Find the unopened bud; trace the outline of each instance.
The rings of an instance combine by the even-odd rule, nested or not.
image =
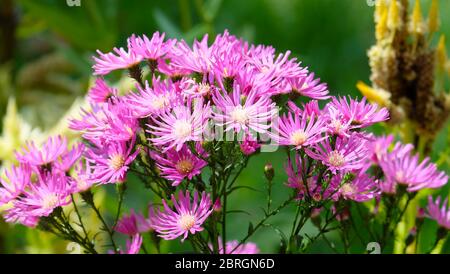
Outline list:
[[[214,201],[213,210],[216,212],[220,212],[221,210],[222,205],[221,204],[220,198],[217,198],[215,202]]]
[[[264,172],[265,176],[266,177],[268,181],[272,181],[274,177],[274,169],[271,163],[267,163],[264,168]]]

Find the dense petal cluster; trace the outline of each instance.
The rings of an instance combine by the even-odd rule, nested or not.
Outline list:
[[[154,230],[164,239],[169,240],[181,237],[184,241],[188,236],[190,234],[194,234],[203,230],[202,225],[212,212],[212,202],[210,196],[205,192],[202,193],[200,198],[198,192],[194,192],[193,199],[191,202],[191,196],[188,190],[185,195],[181,190],[178,194],[178,201],[173,194],[171,200],[172,200],[173,208],[168,207],[166,200],[162,200],[164,211],[157,208],[150,211],[151,225]]]

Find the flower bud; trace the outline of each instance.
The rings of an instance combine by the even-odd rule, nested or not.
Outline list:
[[[268,181],[272,181],[274,177],[274,169],[271,163],[267,163],[264,168],[264,172],[265,176],[266,177]]]

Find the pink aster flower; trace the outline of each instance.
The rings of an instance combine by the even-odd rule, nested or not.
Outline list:
[[[47,139],[47,141],[39,149],[33,141],[28,142],[22,150],[21,152],[17,152],[16,156],[19,162],[26,164],[29,164],[35,167],[47,166],[48,165],[55,161],[64,154],[66,153],[67,149],[67,138],[60,136],[55,136]]]
[[[330,183],[333,187],[331,188],[337,189],[336,195],[333,195],[336,201],[340,197],[346,200],[351,200],[359,202],[364,202],[370,200],[375,197],[379,194],[378,185],[376,181],[371,177],[363,172],[358,172],[352,180],[347,182],[343,183],[343,176],[341,173],[333,177]]]
[[[118,222],[114,229],[116,231],[123,234],[132,236],[139,233],[143,233],[147,232],[151,230],[151,227],[150,220],[145,218],[141,213],[137,213],[132,209],[129,215],[124,215]]]
[[[0,178],[0,205],[5,204],[17,198],[31,182],[30,178],[31,176],[31,168],[27,165],[23,164],[19,166],[13,166],[8,170],[5,171],[5,176]]]
[[[317,100],[310,100],[310,101],[304,104],[302,104],[302,109],[297,106],[293,101],[288,101],[287,105],[289,110],[295,115],[301,116],[305,116],[310,117],[314,115],[315,117],[319,117],[322,113],[322,112],[319,107],[318,102]]]
[[[110,98],[115,97],[117,97],[118,93],[117,89],[108,86],[104,79],[100,78],[97,78],[94,85],[88,92],[88,97],[91,102],[96,103],[103,103],[107,102]]]
[[[55,208],[67,205],[71,202],[70,192],[71,194],[71,185],[70,178],[62,174],[48,174],[46,177],[39,176],[37,183],[29,184],[27,188],[23,193],[23,195],[15,204],[15,206],[23,206],[25,215],[37,217],[47,216],[51,214]]]
[[[250,242],[239,245],[239,243],[237,240],[227,241],[225,245],[225,250],[223,247],[223,243],[221,238],[219,236],[218,241],[219,254],[258,254],[260,251],[258,247],[255,243]],[[210,242],[209,247],[212,251],[213,250],[213,246]]]
[[[311,117],[304,115],[300,116],[298,115],[294,115],[290,112],[286,115],[285,115],[279,119],[279,123],[277,127],[277,131],[278,135],[275,136],[278,143],[282,145],[291,145],[298,149],[317,143],[326,138],[322,136],[324,129],[323,122],[319,117],[317,120],[313,113]]]
[[[36,216],[32,216],[28,214],[28,208],[27,206],[20,203],[16,200],[12,200],[13,206],[5,211],[4,218],[5,221],[9,223],[15,223],[13,224],[19,223],[23,225],[31,228],[35,228],[38,224],[40,218]]]
[[[92,171],[90,180],[101,184],[123,182],[127,173],[130,164],[136,157],[140,150],[133,151],[135,139],[133,138],[131,142],[112,142],[101,147],[95,147],[88,149],[85,156],[88,164]]]
[[[419,154],[413,155],[409,149],[395,149],[390,153],[386,154],[380,161],[379,164],[384,173],[387,184],[393,185],[397,184],[406,186],[408,191],[413,192],[425,188],[438,188],[447,183],[448,177],[443,171],[439,171],[434,163],[431,163],[429,157],[427,157],[422,161],[419,160]]]
[[[323,83],[320,83],[320,78],[314,79],[314,73],[311,73],[307,76],[291,78],[287,80],[292,91],[301,95],[312,98],[312,99],[323,100],[330,98],[328,95],[328,91],[327,84]]]
[[[135,39],[134,35],[127,39],[128,51],[123,48],[114,48],[113,51],[115,52],[103,53],[99,50],[97,50],[98,57],[93,57],[95,63],[93,66],[94,71],[94,75],[104,75],[108,74],[112,71],[122,69],[128,69],[139,65],[139,64],[143,59],[143,57],[135,52],[131,48],[131,40]]]
[[[180,191],[178,195],[178,202],[173,194],[172,197],[173,209],[169,207],[166,201],[162,200],[164,211],[155,208],[154,212],[151,210],[152,227],[158,232],[160,237],[167,240],[175,239],[182,236],[182,242],[188,237],[189,233],[194,234],[203,230],[202,225],[208,217],[213,212],[211,197],[203,191],[199,202],[199,194],[195,191],[192,203],[189,191],[184,194]]]
[[[367,147],[365,139],[359,138],[354,134],[347,138],[336,138],[336,142],[333,147],[329,139],[326,139],[321,142],[310,147],[306,148],[305,152],[313,159],[321,161],[335,174],[338,170],[342,171],[355,170],[363,167],[367,158],[370,157]]]
[[[209,81],[203,81],[199,83],[198,83],[193,79],[189,79],[183,82],[183,86],[182,93],[184,97],[192,99],[195,98],[202,97],[206,98],[210,97],[213,93],[219,92],[218,91],[216,86],[210,84]]]
[[[132,116],[132,109],[127,106],[123,101],[123,99],[116,98],[107,104],[97,105],[93,105],[91,111],[82,110],[82,118],[79,120],[71,120],[69,127],[74,130],[82,132],[82,137],[96,144],[108,142],[127,141],[134,137],[139,128],[139,124],[137,119]]]
[[[146,59],[153,60],[151,61],[156,61],[164,57],[169,53],[176,42],[175,38],[164,41],[165,33],[160,34],[159,32],[155,32],[150,40],[145,34],[141,37],[137,36],[132,36],[130,39],[130,43],[132,51],[136,54],[141,56]]]
[[[75,164],[81,157],[83,153],[85,150],[85,145],[82,143],[77,143],[73,145],[73,147],[57,159],[54,163],[54,167],[59,171],[64,172],[68,172]]]
[[[209,103],[205,105],[203,103],[203,99],[200,98],[199,100],[193,101],[193,110],[190,106],[192,102],[188,102],[187,105],[182,105],[174,107],[172,111],[167,111],[155,117],[152,117],[153,123],[148,125],[149,129],[148,132],[156,136],[150,139],[155,145],[163,147],[163,153],[174,147],[178,152],[186,141],[201,141],[210,115],[210,110]]]
[[[126,251],[119,250],[118,253],[121,254],[138,254],[142,245],[143,241],[143,237],[139,234],[132,235],[131,240],[130,242],[130,239],[127,239],[126,244],[127,248]],[[115,254],[115,252],[111,250],[107,253],[111,254]]]
[[[79,193],[84,192],[91,188],[94,183],[90,178],[94,177],[93,176],[92,172],[95,170],[88,164],[87,164],[83,161],[78,161],[74,166],[74,172],[72,175],[72,193]]]
[[[441,207],[441,197],[438,197],[434,202],[432,197],[431,194],[428,198],[427,214],[426,215],[427,217],[436,221],[440,227],[447,229],[445,230],[450,230],[450,209],[448,206],[448,201],[447,197],[443,202]]]
[[[329,187],[324,193],[320,184],[317,184],[317,176],[309,177],[306,179],[306,183],[303,179],[302,173],[307,167],[302,163],[304,163],[298,154],[295,157],[295,164],[290,158],[285,166],[285,170],[287,174],[288,178],[286,185],[287,187],[295,189],[297,197],[295,198],[298,200],[302,200],[306,196],[310,197],[316,201],[320,201],[324,199],[328,199],[333,192]]]
[[[375,123],[387,120],[389,119],[389,112],[385,107],[381,108],[376,104],[367,104],[365,96],[360,102],[349,97],[349,102],[346,97],[338,97],[340,98],[333,97],[331,104],[335,106],[343,115],[346,120],[351,121],[352,128],[358,128],[367,127]]]
[[[346,118],[342,112],[332,103],[328,103],[324,109],[324,117],[327,121],[326,125],[328,133],[333,135],[349,137],[351,133],[350,134],[351,124],[352,120]]]
[[[248,156],[256,152],[261,146],[255,138],[249,133],[248,133],[244,135],[243,140],[239,143],[240,149],[243,154]]]
[[[183,145],[179,151],[177,151],[174,149],[169,150],[162,154],[155,152],[150,152],[151,157],[155,160],[157,166],[161,173],[161,176],[167,179],[172,182],[172,186],[177,186],[185,179],[191,180],[195,176],[201,173],[202,168],[206,166],[207,162],[197,157],[191,150],[187,145]],[[207,156],[205,151],[204,151],[199,143],[197,143],[196,148],[197,153],[203,157],[203,158]]]
[[[212,60],[211,56],[212,52],[211,48],[208,45],[208,36],[209,35],[205,34],[201,41],[194,40],[192,50],[189,46],[184,40],[182,40],[176,44],[172,51],[171,58],[171,65],[178,68],[187,69],[192,72],[196,72],[204,74],[208,74],[212,68]]]
[[[134,118],[144,118],[153,115],[157,115],[171,109],[171,107],[179,103],[180,99],[176,92],[174,84],[169,80],[162,81],[159,77],[157,78],[153,77],[152,83],[153,89],[146,80],[145,84],[145,88],[141,88],[141,86],[137,84],[138,93],[131,93],[124,97],[124,103],[131,111]]]
[[[236,132],[245,131],[263,133],[261,134],[267,133],[271,126],[272,120],[275,117],[277,110],[274,103],[266,96],[257,97],[257,92],[253,90],[249,93],[248,97],[243,97],[239,86],[235,85],[232,94],[221,94],[217,91],[213,96],[213,101],[217,108],[217,109],[214,113],[214,118],[218,126],[225,126],[225,131],[233,130]]]

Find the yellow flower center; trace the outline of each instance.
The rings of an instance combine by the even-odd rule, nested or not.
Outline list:
[[[159,96],[158,98],[151,102],[151,104],[152,108],[156,110],[160,110],[166,107],[169,103],[169,99],[165,96]]]
[[[192,126],[189,122],[181,120],[177,120],[174,125],[173,130],[173,134],[178,138],[184,138],[189,137],[192,131]]]
[[[176,164],[176,170],[182,174],[184,174],[184,175],[189,173],[193,170],[194,166],[194,164],[188,159],[184,159],[180,161]]]
[[[51,193],[43,197],[42,203],[42,207],[47,210],[55,208],[58,204],[59,199],[56,193]]]
[[[194,226],[195,222],[195,217],[189,214],[184,214],[186,215],[182,215],[178,222],[179,226],[184,230],[188,230],[192,228]]]
[[[247,122],[249,118],[248,115],[247,110],[243,108],[243,107],[239,105],[231,112],[231,116],[232,120],[240,124],[245,125]]]
[[[335,150],[330,153],[329,153],[328,157],[328,161],[332,166],[337,167],[338,167],[342,166],[345,162],[345,160],[342,154],[336,150]]]
[[[344,195],[349,196],[353,195],[355,193],[355,189],[354,188],[351,184],[347,183],[343,185],[342,185],[341,189],[341,193]]]
[[[119,154],[116,154],[109,158],[109,164],[110,168],[116,171],[123,167],[124,163],[125,163],[125,159],[124,159],[123,155]]]
[[[302,145],[307,139],[307,135],[306,134],[303,130],[299,129],[295,131],[294,131],[291,136],[290,140],[293,145],[298,146]]]
[[[197,88],[197,92],[200,94],[209,94],[210,90],[210,85],[208,84],[204,84],[200,83]]]

